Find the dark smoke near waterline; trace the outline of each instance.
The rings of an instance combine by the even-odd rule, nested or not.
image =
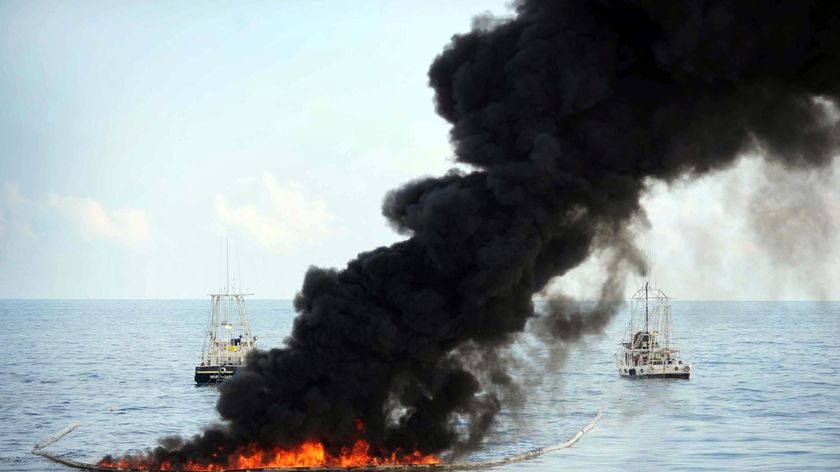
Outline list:
[[[461,451],[477,445],[505,398],[517,394],[501,353],[535,314],[532,296],[600,249],[616,255],[604,289],[605,301],[593,311],[571,313],[564,302],[549,302],[549,314],[540,321],[559,342],[569,342],[606,324],[613,312],[620,267],[638,267],[627,226],[642,214],[638,201],[648,179],[669,180],[728,167],[740,154],[753,150],[786,167],[821,167],[832,160],[840,134],[831,109],[840,91],[840,4],[835,2],[695,1],[691,2],[615,1],[525,1],[516,4],[516,18],[491,21],[484,17],[472,32],[455,36],[428,72],[438,114],[452,124],[451,137],[457,160],[471,169],[411,182],[387,195],[382,212],[406,241],[360,254],[342,270],[310,268],[294,305],[299,315],[285,347],[251,355],[248,371],[221,385],[218,411],[227,423],[190,440],[154,450],[154,458],[178,461],[187,458],[213,462],[210,453],[224,453],[243,443],[292,446],[315,438],[336,449],[363,435],[377,452],[418,449],[424,452]],[[361,433],[354,424],[358,418],[367,426]]]

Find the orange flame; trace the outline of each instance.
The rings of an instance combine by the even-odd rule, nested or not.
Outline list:
[[[210,464],[189,461],[185,464],[174,464],[168,461],[156,463],[135,456],[101,461],[96,465],[107,468],[170,471],[174,470],[195,471],[214,471],[253,469],[310,467],[340,467],[344,468],[386,465],[432,465],[441,463],[440,459],[433,455],[425,455],[417,451],[407,453],[397,450],[387,457],[371,456],[369,442],[359,439],[350,447],[342,448],[339,454],[329,454],[321,442],[308,441],[293,449],[276,448],[268,450],[262,450],[254,445],[240,448],[221,463]]]

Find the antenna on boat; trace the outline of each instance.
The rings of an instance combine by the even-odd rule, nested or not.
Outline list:
[[[646,281],[645,286],[645,331],[648,331],[649,317],[648,291],[649,289],[649,281]]]
[[[239,283],[237,293],[241,293],[245,290],[242,289],[241,265],[241,259],[239,251],[239,247],[236,239],[234,242],[235,256],[237,268],[237,274],[235,280],[238,279]]]
[[[222,284],[221,275],[222,262],[221,257],[221,239],[219,239],[219,250],[217,254],[217,281],[218,285],[217,286],[218,292],[221,292],[223,288]]]
[[[229,281],[230,283],[229,274],[229,236],[226,236],[226,271],[225,290],[225,294],[229,293]]]
[[[648,235],[648,246],[647,261],[646,263],[647,267],[647,271],[645,285],[645,331],[649,331],[649,284],[652,277],[652,266],[651,259],[652,245],[650,235]]]

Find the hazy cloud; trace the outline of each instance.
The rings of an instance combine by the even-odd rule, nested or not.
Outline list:
[[[111,211],[106,210],[101,203],[91,198],[51,194],[47,197],[49,206],[56,210],[77,228],[82,236],[87,240],[102,239],[111,241],[127,247],[135,248],[150,240],[149,224],[145,213],[141,210],[128,207],[124,207]]]
[[[3,189],[0,199],[3,203],[0,207],[0,235],[13,232],[29,236],[33,233],[29,221],[33,214],[38,212],[38,208],[33,201],[23,195],[17,182],[4,182]]]
[[[216,196],[216,213],[220,224],[240,227],[250,234],[259,245],[273,252],[287,253],[303,242],[316,238],[325,233],[334,217],[328,210],[324,201],[309,195],[302,186],[292,183],[280,184],[271,172],[263,172],[258,179],[239,179],[239,183],[258,183],[257,187],[262,195],[267,197],[269,204],[267,210],[254,203],[238,205],[231,204],[226,196],[220,194]]]
[[[12,182],[6,182],[4,185],[4,198],[7,204],[16,206],[20,204],[28,201],[28,199],[22,195],[19,184]]]

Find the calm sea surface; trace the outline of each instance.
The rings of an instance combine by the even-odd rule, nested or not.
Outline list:
[[[622,313],[602,336],[592,337],[573,348],[565,365],[546,372],[525,367],[517,374],[527,386],[529,400],[519,411],[506,411],[473,459],[495,458],[565,441],[601,410],[605,418],[573,447],[531,461],[496,469],[524,471],[561,470],[840,470],[840,302],[678,302],[674,303],[674,320],[685,355],[694,365],[691,380],[626,380],[616,374],[613,353],[628,321]],[[214,408],[217,392],[214,388],[195,388],[192,377],[195,358],[201,348],[210,305],[206,300],[166,301],[148,300],[0,300],[0,320],[4,329],[2,341],[5,370],[0,379],[0,471],[52,471],[67,470],[30,454],[32,446],[73,421],[84,425],[50,448],[80,461],[95,461],[103,455],[152,446],[159,437],[172,434],[191,435],[218,418]],[[252,326],[263,348],[278,345],[289,332],[294,314],[290,302],[254,300],[248,305]]]

